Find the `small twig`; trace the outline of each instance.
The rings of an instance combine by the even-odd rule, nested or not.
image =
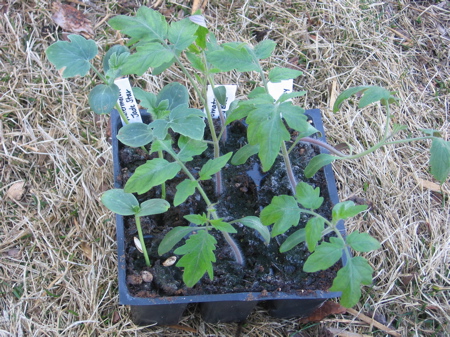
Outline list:
[[[357,318],[369,324],[374,326],[379,329],[393,336],[397,337],[401,337],[401,335],[397,332],[382,324],[372,318],[365,315],[351,308],[347,308],[348,313],[353,315]]]

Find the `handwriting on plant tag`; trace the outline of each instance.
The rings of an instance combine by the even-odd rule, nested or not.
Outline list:
[[[236,95],[237,85],[216,85],[215,88],[224,87],[225,89],[225,99],[224,104],[220,104],[220,107],[225,117],[231,103],[235,100]],[[216,99],[212,87],[208,84],[207,93],[207,103],[213,118],[219,118],[219,106],[218,108],[219,103]]]
[[[130,123],[134,123],[138,122],[142,123],[142,119],[138,107],[138,105],[133,94],[131,86],[128,78],[121,78],[114,81],[114,83],[118,86],[120,91],[119,96],[118,103],[120,107],[124,113]],[[122,119],[122,123],[125,124],[123,120]]]
[[[269,82],[267,83],[269,94],[273,97],[275,101],[279,99],[281,95],[287,93],[291,93],[293,89],[293,79],[288,79],[290,80],[283,80],[279,82],[275,83]]]

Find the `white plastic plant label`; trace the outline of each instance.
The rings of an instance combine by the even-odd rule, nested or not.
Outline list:
[[[291,93],[293,90],[293,79],[288,79],[290,80],[282,80],[281,82],[275,83],[269,82],[267,83],[269,94],[273,97],[275,101],[279,99],[281,95],[287,93]]]
[[[126,76],[125,78],[116,79],[114,82],[119,88],[120,91],[119,96],[118,103],[127,118],[130,123],[134,123],[138,122],[142,123],[142,120],[138,105],[134,96],[132,90],[129,80]],[[123,120],[122,118],[122,124],[125,124]]]
[[[215,85],[216,88],[223,86],[225,89],[225,105],[220,105],[221,109],[225,116],[228,109],[229,109],[230,105],[235,99],[236,95],[237,85]],[[219,102],[216,101],[212,87],[208,84],[207,95],[207,103],[210,110],[213,118],[219,118],[219,111],[218,106]]]

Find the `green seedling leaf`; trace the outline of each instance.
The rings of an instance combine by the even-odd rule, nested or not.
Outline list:
[[[392,134],[395,134],[401,131],[409,129],[407,128],[409,127],[405,125],[395,124],[394,122],[392,129]]]
[[[223,86],[218,86],[213,89],[214,95],[217,100],[221,105],[225,105],[226,103],[226,88]]]
[[[304,171],[305,176],[306,178],[310,178],[314,176],[314,174],[318,171],[323,167],[333,162],[337,157],[328,154],[322,153],[318,155],[314,157],[313,157],[306,167]]]
[[[166,200],[162,199],[151,199],[144,201],[140,206],[140,211],[135,215],[140,217],[144,216],[147,216],[156,214],[160,214],[165,212],[169,209],[170,205]]]
[[[353,257],[348,260],[346,266],[339,270],[331,288],[328,290],[333,291],[341,291],[342,293],[340,304],[345,307],[350,308],[357,304],[361,295],[361,285],[368,285],[372,284],[372,277],[373,269],[364,258],[357,256],[359,257]]]
[[[235,69],[242,72],[253,71],[258,71],[259,67],[254,61],[252,56],[244,43],[239,43],[234,42],[230,43],[225,43],[221,45],[221,49],[207,53],[207,60],[216,67],[222,72],[226,72]]]
[[[212,177],[211,176],[220,171],[227,163],[231,157],[232,156],[232,152],[227,153],[227,154],[217,158],[208,160],[202,168],[199,173],[199,179],[202,180],[208,180]]]
[[[314,210],[319,208],[322,205],[324,198],[320,196],[320,187],[314,188],[308,184],[304,182],[299,182],[296,187],[296,194],[295,196],[298,202],[305,208]]]
[[[207,149],[208,145],[203,141],[196,140],[185,136],[180,136],[178,142],[178,146],[180,150],[178,153],[178,158],[184,162],[193,160],[193,156],[199,155],[203,153]]]
[[[239,222],[245,226],[253,229],[258,232],[266,245],[270,244],[270,232],[268,228],[262,224],[259,218],[255,216],[246,216],[246,217],[239,219]]]
[[[174,56],[173,58],[157,67],[153,68],[152,73],[153,76],[156,76],[161,74],[166,70],[173,64],[174,64],[176,60]],[[180,53],[178,51],[174,51],[174,53],[178,58]]]
[[[128,52],[118,55],[115,53],[112,54],[109,60],[109,68],[106,72],[105,74],[107,81],[108,85],[114,83],[115,79],[123,75],[125,73],[121,70],[125,66],[128,56],[131,55]]]
[[[329,268],[335,264],[341,257],[343,253],[344,246],[344,242],[340,239],[334,237],[330,237],[330,242],[323,242],[318,246],[316,248],[315,252],[310,255],[304,265],[303,270],[306,272],[316,272],[320,270],[325,270]]]
[[[352,201],[346,201],[335,204],[332,210],[332,219],[333,223],[337,223],[340,219],[344,220],[354,216],[367,209],[368,205],[357,205]]]
[[[205,126],[206,126],[203,118],[205,115],[203,111],[196,109],[188,108],[187,104],[179,105],[172,110],[169,115],[169,127],[174,131],[183,135],[191,138],[197,140],[202,140],[203,138]]]
[[[303,114],[306,111],[302,108],[293,105],[292,102],[284,102],[279,105],[279,110],[282,116],[286,121],[289,126],[295,130],[303,133],[307,130],[311,130],[311,124],[307,120],[307,116]]]
[[[207,38],[209,31],[206,27],[199,26],[197,30],[195,36],[196,34],[196,38],[195,42],[197,46],[204,50],[207,48]],[[211,50],[213,49],[208,49]]]
[[[254,145],[246,144],[235,153],[231,161],[231,164],[236,165],[241,165],[245,163],[251,156],[257,154],[259,151],[259,145]]]
[[[346,237],[346,241],[349,246],[356,251],[363,252],[370,252],[370,251],[379,249],[381,246],[378,240],[377,240],[371,236],[367,233],[360,233],[356,231],[350,234]]]
[[[164,87],[157,96],[157,104],[167,99],[169,103],[167,109],[172,110],[177,107],[181,105],[187,105],[189,102],[189,94],[187,88],[181,84],[177,82],[172,82]]]
[[[203,276],[207,272],[211,281],[213,278],[213,267],[212,262],[216,261],[215,254],[214,256],[215,244],[217,243],[216,239],[205,230],[202,230],[197,233],[191,235],[184,245],[176,249],[174,253],[178,255],[184,255],[175,266],[184,267],[183,280],[187,287],[193,287]]]
[[[260,42],[254,47],[254,52],[256,56],[259,60],[264,59],[265,59],[271,56],[276,46],[276,42],[267,39]]]
[[[153,131],[153,135],[154,139],[163,140],[166,138],[170,124],[168,120],[158,119],[149,124],[149,126]]]
[[[431,173],[435,179],[439,181],[442,184],[447,180],[450,173],[450,141],[446,141],[440,138],[434,138],[432,141],[432,145],[430,151],[430,159]]]
[[[151,9],[145,6],[141,6],[138,10],[135,17],[120,15],[113,18],[108,21],[109,24],[113,29],[118,30],[132,38],[131,43],[135,43],[136,41],[143,42],[148,42],[157,41],[161,42],[166,39],[168,31],[168,25],[164,16],[157,11]]]
[[[286,93],[282,94],[278,99],[277,101],[278,103],[282,103],[290,99],[303,96],[308,92],[304,91],[299,92],[293,91],[294,92]]]
[[[296,70],[288,68],[274,67],[269,73],[269,81],[273,83],[277,83],[283,81],[283,80],[294,79],[303,74],[301,71]]]
[[[231,233],[237,233],[236,229],[229,223],[225,222],[221,219],[212,219],[214,220],[210,220],[210,224],[216,229],[224,232]]]
[[[290,139],[290,135],[285,126],[280,115],[279,105],[270,104],[263,104],[255,106],[257,107],[250,112],[246,120],[248,124],[248,129],[247,134],[250,145],[259,145],[260,149],[258,154],[264,171],[268,171],[272,166],[280,151],[281,143]]]
[[[91,66],[89,61],[93,59],[97,55],[98,51],[96,44],[93,40],[88,40],[79,35],[69,35],[68,37],[71,42],[65,41],[59,41],[49,46],[46,50],[46,54],[48,59],[58,70],[64,68],[62,75],[65,78],[74,77],[78,75],[85,76],[89,71]]]
[[[194,224],[201,225],[199,226],[204,225],[209,222],[209,220],[207,216],[203,213],[202,215],[197,214],[193,214],[185,215],[184,218],[190,222]]]
[[[92,110],[97,114],[109,114],[116,104],[119,97],[119,88],[114,84],[109,85],[99,84],[92,89],[88,97],[89,104]]]
[[[144,146],[152,142],[153,138],[153,134],[152,130],[150,126],[144,123],[131,123],[122,127],[119,131],[117,135],[117,139],[118,139],[124,144],[131,147],[139,147]]]
[[[165,235],[158,248],[158,253],[160,256],[165,254],[168,252],[178,243],[185,237],[191,233],[198,230],[205,230],[200,227],[185,227],[179,226],[181,227],[176,227],[171,230]]]
[[[176,191],[174,199],[173,203],[175,207],[176,206],[177,206],[184,202],[187,198],[195,193],[195,190],[198,185],[197,181],[186,179],[176,186],[177,193]]]
[[[164,159],[160,158],[156,158],[148,161],[144,164],[138,167],[134,173],[127,182],[124,189],[126,192],[142,194],[148,191],[152,188],[161,184],[170,179],[174,178],[181,168],[180,165],[175,162],[171,163]]]
[[[418,129],[422,132],[427,135],[435,137],[442,137],[441,134],[442,133],[438,130],[430,129]]]
[[[129,55],[129,50],[126,46],[120,45],[114,45],[108,50],[103,59],[103,67],[105,74],[110,68],[119,68],[118,57],[119,56],[123,54],[125,56]],[[113,62],[112,66],[114,67],[111,67],[110,62],[111,57],[115,54],[116,60]]]
[[[125,216],[135,215],[140,209],[138,201],[134,195],[130,193],[125,193],[123,189],[112,189],[107,191],[102,195],[101,200],[104,205],[110,210],[115,213]]]
[[[309,219],[305,227],[305,236],[307,245],[310,252],[314,252],[316,246],[318,242],[318,241],[322,239],[322,232],[324,229],[324,219],[321,217],[314,217]]]
[[[283,243],[280,247],[279,251],[282,253],[286,252],[293,248],[299,244],[306,241],[306,233],[305,228],[301,228],[303,229],[298,230],[289,236]]]
[[[152,43],[140,44],[136,49],[137,51],[129,56],[126,61],[123,67],[123,74],[127,75],[130,74],[135,74],[141,76],[150,68],[156,68],[173,59],[174,55],[173,51],[167,48],[159,43],[155,42],[150,42]]]
[[[202,72],[205,72],[206,68],[202,60],[199,56],[194,53],[189,52],[185,52],[186,56],[188,59],[193,68],[198,70]]]
[[[180,51],[185,49],[191,45],[196,39],[195,34],[199,26],[195,24],[187,18],[179,21],[172,22],[169,28],[168,33],[168,40],[173,44],[173,48]]]
[[[148,109],[153,110],[156,106],[157,108],[157,96],[154,94],[143,90],[143,89],[136,87],[131,88],[136,99],[140,101],[140,105],[145,108]]]
[[[242,119],[246,117],[251,111],[255,109],[256,108],[252,105],[248,104],[239,104],[242,102],[233,101],[230,106],[229,110],[227,112],[226,121],[226,125],[227,125],[236,120]]]
[[[398,101],[392,94],[392,93],[385,89],[377,86],[356,86],[348,89],[341,93],[336,100],[333,108],[333,112],[337,112],[344,101],[356,94],[361,93],[364,95],[360,100],[358,107],[361,108],[365,107],[372,103],[379,101],[384,105]]]
[[[284,233],[292,227],[297,226],[299,222],[301,212],[296,201],[293,196],[282,195],[280,196],[275,196],[272,200],[270,204],[262,210],[260,217],[261,221],[263,225],[268,226],[274,224],[271,234],[272,237],[279,235]]]

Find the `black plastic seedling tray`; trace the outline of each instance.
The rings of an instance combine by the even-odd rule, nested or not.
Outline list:
[[[298,291],[290,293],[277,292],[269,293],[248,292],[224,294],[143,298],[132,296],[128,289],[126,279],[124,221],[122,216],[116,215],[118,250],[118,257],[119,303],[125,305],[130,305],[133,322],[138,325],[148,325],[152,324],[167,325],[177,324],[181,318],[188,305],[197,304],[204,320],[211,323],[224,322],[240,322],[245,320],[257,304],[261,304],[265,306],[271,316],[280,318],[299,317],[307,316],[327,299],[340,297],[341,292],[311,291]],[[119,144],[116,135],[122,124],[117,110],[111,113],[113,157],[114,165],[115,188],[123,188],[117,178],[120,174],[119,151]],[[323,167],[327,183],[328,191],[321,191],[328,194],[333,205],[339,202],[335,180],[331,165]],[[306,114],[312,118],[313,124],[321,133],[320,139],[325,142],[325,135],[319,109],[307,110]],[[344,223],[342,221],[338,226],[340,231],[345,235]],[[320,148],[321,153],[327,150]]]

